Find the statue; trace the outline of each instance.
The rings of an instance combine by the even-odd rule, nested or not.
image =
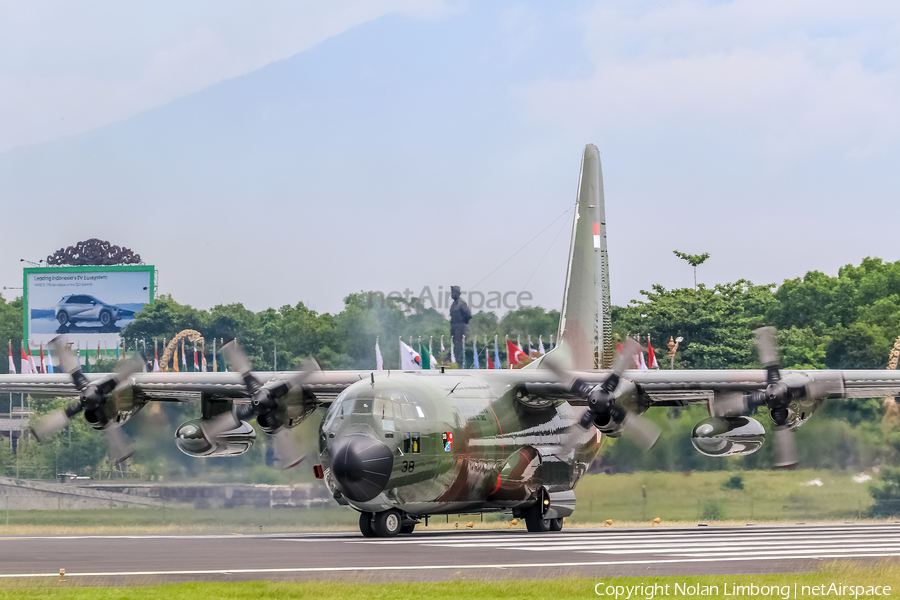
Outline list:
[[[461,293],[460,286],[451,286],[451,297],[454,301],[449,310],[450,314],[451,335],[453,347],[453,353],[456,358],[457,364],[462,365],[464,361],[465,351],[462,340],[467,331],[467,325],[473,316],[466,302],[461,299]]]

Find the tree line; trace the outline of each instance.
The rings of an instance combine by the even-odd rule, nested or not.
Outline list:
[[[759,285],[747,281],[669,290],[657,285],[626,305],[612,308],[613,331],[619,337],[640,335],[644,344],[649,336],[657,350],[662,368],[669,368],[669,360],[662,360],[669,337],[683,337],[673,362],[676,369],[760,368],[752,337],[753,328],[765,324],[777,326],[782,368],[885,369],[894,340],[900,335],[900,263],[867,257],[858,265],[846,265],[834,276],[815,271],[779,284]],[[207,340],[234,337],[241,342],[257,370],[273,369],[273,349],[277,347],[279,371],[298,367],[306,357],[314,357],[326,369],[371,369],[375,366],[374,343],[377,336],[387,367],[398,368],[398,338],[434,339],[436,352],[441,334],[449,351],[449,320],[434,308],[423,308],[414,298],[388,303],[370,303],[368,293],[349,294],[340,313],[318,313],[302,303],[254,312],[239,304],[219,305],[207,310],[179,303],[172,296],[162,296],[121,331],[129,348],[137,341],[170,339],[184,329],[197,329]],[[861,468],[898,462],[900,435],[880,424],[884,411],[882,399],[827,402],[815,417],[798,431],[798,446],[804,466],[819,468]],[[697,408],[676,414],[662,410],[649,411],[666,431],[655,450],[641,454],[625,440],[615,440],[606,447],[598,466],[612,470],[707,470],[727,468],[762,468],[770,465],[768,443],[758,454],[742,459],[709,459],[695,452],[690,443],[690,428],[705,415]],[[494,335],[509,339],[556,335],[560,313],[536,307],[513,310],[501,316],[483,311],[473,315],[468,338],[477,337],[480,349],[486,335],[492,345]],[[161,474],[196,473],[201,462],[165,452],[173,464],[167,468],[157,446],[147,457],[138,452],[134,460]],[[18,344],[22,334],[22,299],[7,300],[0,296],[0,333]],[[103,454],[103,437],[75,430],[80,449],[76,464],[84,466]],[[242,465],[255,470],[254,453],[230,466],[229,474]],[[192,404],[177,408],[185,418],[191,417]],[[38,456],[58,461],[60,454],[43,451]],[[8,454],[0,448],[0,462],[8,462]],[[34,406],[43,411],[43,403],[35,400]]]

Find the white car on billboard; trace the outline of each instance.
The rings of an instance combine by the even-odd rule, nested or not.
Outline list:
[[[80,294],[74,294],[62,297],[55,309],[55,316],[60,325],[65,325],[79,321],[86,321],[99,322],[104,326],[114,325],[117,320],[122,317],[122,310],[115,306],[107,304],[90,295]]]

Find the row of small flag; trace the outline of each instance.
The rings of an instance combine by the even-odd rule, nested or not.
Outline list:
[[[653,348],[648,335],[647,340],[647,357],[645,361],[643,350],[639,351],[634,358],[634,368],[638,370],[659,369],[659,365]],[[624,351],[622,344],[619,341],[617,344],[617,353],[621,355]]]
[[[427,346],[420,338],[418,344],[418,352],[413,346],[411,337],[408,344],[399,338],[400,370],[435,369],[446,361],[453,364],[458,364],[460,368],[487,369],[503,369],[500,354],[498,336],[494,336],[493,354],[490,350],[487,336],[484,337],[484,350],[479,350],[476,337],[472,339],[473,363],[467,365],[465,356],[458,362],[453,344],[450,344],[449,357],[445,347],[442,335],[440,341],[440,361],[436,358],[433,349],[433,337],[429,338]],[[549,348],[545,348],[541,335],[537,345],[533,345],[529,336],[527,353],[518,338],[514,344],[507,336],[506,341],[507,368],[516,368],[524,363],[543,355],[555,346],[551,338]],[[376,370],[384,370],[384,363],[378,338],[375,339]],[[467,348],[466,336],[462,336],[462,347]]]
[[[434,369],[439,366],[432,350],[433,338],[429,338],[427,348],[420,338],[418,352],[413,348],[411,337],[408,345],[400,337],[400,370]],[[527,361],[543,355],[547,352],[541,337],[537,346],[533,346],[529,335],[528,352],[522,347],[520,340],[514,343],[506,337],[508,368],[515,368]],[[659,365],[651,342],[648,335],[646,360],[642,349],[634,356],[634,367],[638,370],[659,369]],[[493,357],[488,346],[487,335],[484,344],[484,362],[487,369],[502,369],[497,335],[494,340]],[[460,368],[481,369],[480,352],[477,346],[477,338],[472,339],[473,361],[472,365],[466,365],[464,356]],[[384,370],[384,363],[378,338],[375,339],[376,370]],[[442,335],[440,341],[440,357],[447,357]],[[457,363],[452,343],[451,343],[449,363]],[[620,341],[616,346],[619,354],[625,351]],[[555,347],[551,335],[550,350]],[[463,337],[463,347],[466,347],[465,335]]]
[[[54,366],[49,347],[45,349],[41,343],[36,351],[38,355],[37,361],[32,351],[30,343],[27,347],[23,342],[21,349],[20,369],[22,374],[31,374],[54,373]],[[207,372],[207,362],[203,350],[199,355],[195,344],[193,351],[193,369],[189,368],[187,360],[188,353],[182,339],[181,348],[181,364],[179,368],[179,347],[174,347],[172,371],[177,372],[182,371]],[[80,368],[85,372],[91,372],[91,360],[86,348],[83,359],[79,341],[74,351]],[[144,372],[151,371],[156,372],[161,371],[158,354],[158,347],[154,343],[154,357],[152,363],[142,359]],[[8,341],[9,358],[8,373],[16,375],[17,371],[13,355],[11,340]],[[98,340],[97,350],[93,365],[96,369],[97,362],[105,355],[112,358],[111,353],[108,348],[104,353]],[[213,360],[213,372],[219,370],[214,351]],[[122,344],[122,357],[127,359],[128,354],[124,344]],[[118,343],[115,349],[115,360],[120,358]],[[137,344],[133,352],[138,353]]]

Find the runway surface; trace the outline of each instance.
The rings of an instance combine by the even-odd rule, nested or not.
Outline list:
[[[356,533],[317,533],[257,535],[97,535],[11,536],[0,538],[0,579],[56,576],[64,568],[67,578],[84,582],[125,583],[198,580],[291,580],[348,578],[367,581],[402,581],[497,578],[540,578],[566,576],[605,577],[622,575],[735,574],[808,571],[832,559],[879,560],[900,555],[900,524],[609,529],[572,529],[557,533],[538,534],[500,530],[417,533],[390,539],[367,539]]]

